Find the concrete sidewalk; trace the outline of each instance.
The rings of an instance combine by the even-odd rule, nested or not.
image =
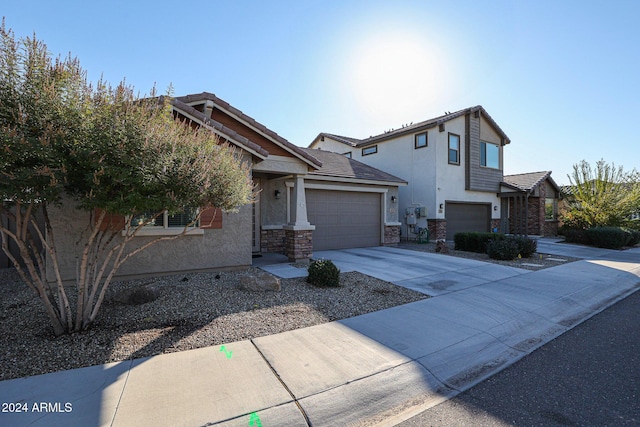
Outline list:
[[[640,248],[599,254],[581,261],[539,271],[522,270],[452,257],[387,248],[369,248],[316,254],[333,259],[345,271],[352,268],[373,276],[433,293],[433,298],[353,318],[246,341],[106,365],[0,382],[0,400],[10,412],[0,412],[0,426],[40,425],[45,426],[296,426],[393,425],[474,385],[526,355],[543,344],[640,288]],[[17,407],[28,411],[16,413]]]

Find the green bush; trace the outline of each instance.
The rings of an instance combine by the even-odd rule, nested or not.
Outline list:
[[[559,235],[563,235],[565,238],[565,242],[570,243],[583,244],[587,245],[591,243],[588,235],[585,229],[572,228],[566,227],[561,227],[558,232]]]
[[[454,236],[455,249],[463,251],[482,253],[486,253],[488,243],[493,240],[500,240],[505,238],[504,234],[487,232],[465,232],[463,233],[456,233]]]
[[[640,243],[640,231],[634,229],[626,228],[625,227],[625,231],[627,231],[631,236],[628,242],[627,243],[628,246],[634,246]]]
[[[309,264],[307,282],[319,287],[336,287],[340,286],[340,271],[331,260],[319,259],[321,260],[314,260]]]
[[[617,249],[626,245],[631,239],[631,233],[628,232],[619,227],[595,227],[587,230],[587,234],[592,244],[598,247],[613,249]]]
[[[518,257],[520,253],[520,249],[518,243],[515,238],[508,238],[506,239],[498,239],[489,241],[487,245],[486,252],[490,258],[500,260],[512,260]]]
[[[524,258],[528,258],[532,256],[537,250],[537,240],[529,238],[522,236],[516,236],[516,237],[509,238],[515,241],[518,246],[519,251],[519,255]]]

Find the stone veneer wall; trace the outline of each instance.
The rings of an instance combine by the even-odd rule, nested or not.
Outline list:
[[[427,219],[427,224],[429,231],[429,237],[431,241],[442,240],[446,240],[446,220],[442,219]]]
[[[285,253],[285,242],[286,238],[284,229],[270,229],[266,230],[261,230],[260,252],[264,253]]]
[[[313,253],[312,237],[313,231],[311,230],[285,230],[285,253],[291,261],[301,261],[308,260],[312,257]]]
[[[384,246],[396,246],[400,241],[400,225],[396,226],[385,226],[384,231]]]

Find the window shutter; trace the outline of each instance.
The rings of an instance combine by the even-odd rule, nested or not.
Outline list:
[[[107,213],[100,226],[100,231],[119,231],[124,229],[126,221],[124,216],[115,214],[111,214]],[[94,221],[98,222],[96,221],[103,210],[96,208],[94,212]]]
[[[203,210],[201,214],[200,221],[200,229],[222,229],[222,210],[218,208],[212,207]]]

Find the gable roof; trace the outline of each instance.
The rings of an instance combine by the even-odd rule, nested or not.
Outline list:
[[[317,170],[309,172],[309,176],[325,176],[335,178],[344,178],[358,180],[388,182],[397,184],[406,185],[406,181],[400,178],[340,154],[322,150],[305,148],[300,148],[306,153],[316,158],[322,163],[322,167]]]
[[[352,147],[359,147],[385,141],[405,134],[417,132],[435,127],[446,122],[467,114],[479,112],[482,116],[494,129],[503,140],[505,144],[509,144],[511,140],[480,104],[476,106],[467,108],[451,113],[406,126],[364,139],[358,139],[327,133],[320,133],[309,146],[310,148],[320,138],[324,136],[328,137]]]
[[[539,172],[535,172],[510,175],[504,175],[502,184],[517,190],[525,192],[532,192],[535,188],[546,180],[553,186],[556,191],[560,192],[560,188],[551,177],[551,171],[543,171]]]
[[[240,135],[236,132],[220,123],[208,117],[191,106],[191,104],[209,101],[213,102],[214,106],[234,116],[265,136],[279,146],[301,160],[315,168],[322,166],[318,160],[307,154],[298,147],[254,119],[213,94],[208,92],[201,92],[203,93],[176,97],[172,102],[175,108],[187,112],[199,121],[205,123],[218,132],[223,133],[223,137],[230,136],[232,141],[237,142],[264,156],[263,159],[270,153],[258,144],[258,143]],[[262,151],[258,150],[258,146]]]

